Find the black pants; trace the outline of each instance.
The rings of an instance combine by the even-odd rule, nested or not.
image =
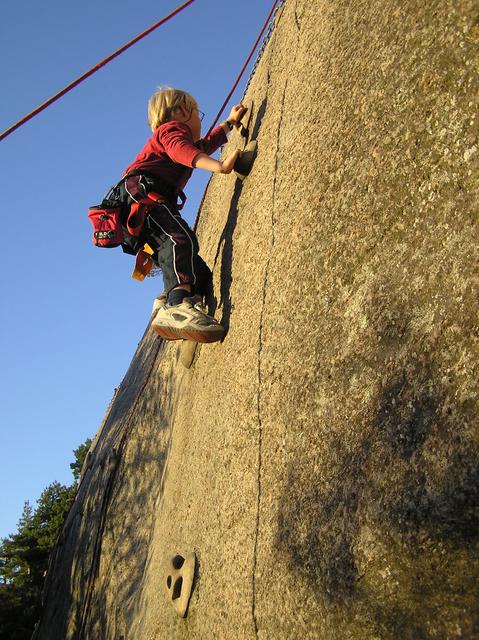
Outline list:
[[[192,286],[192,292],[205,296],[209,295],[212,287],[212,273],[202,258],[198,255],[199,247],[196,235],[183,218],[175,205],[168,202],[154,207],[146,218],[138,242],[139,247],[147,242],[154,251],[153,258],[162,271],[166,293],[180,284],[188,284]],[[145,175],[134,175],[126,179],[120,186],[120,199],[129,204],[146,197],[149,191],[163,192],[162,188],[157,185],[154,180]]]
[[[202,258],[198,255],[199,247],[196,235],[175,207],[170,204],[164,203],[152,209],[145,221],[141,235],[154,251],[153,258],[162,271],[166,293],[180,284],[188,284],[192,286],[192,291],[203,296],[208,295],[212,281],[212,273]]]

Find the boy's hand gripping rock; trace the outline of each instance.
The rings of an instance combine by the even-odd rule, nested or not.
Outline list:
[[[246,113],[247,109],[243,104],[240,103],[233,106],[229,115],[227,121],[234,125],[239,124],[244,114]]]

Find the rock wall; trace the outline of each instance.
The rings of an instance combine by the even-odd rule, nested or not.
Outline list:
[[[45,612],[34,637],[43,640],[297,639],[408,640],[479,638],[479,494],[477,380],[479,324],[477,317],[478,107],[479,6],[471,0],[334,0],[287,0],[246,97],[259,152],[251,175],[242,183],[229,175],[212,178],[197,222],[203,257],[214,267],[216,316],[229,328],[224,343],[199,347],[190,370],[180,364],[181,345],[163,342],[147,331],[96,438],[82,475],[79,492],[52,560],[45,593]],[[170,557],[195,551],[197,570],[187,618],[175,614],[166,586]]]

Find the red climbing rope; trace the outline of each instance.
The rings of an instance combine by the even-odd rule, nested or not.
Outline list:
[[[126,50],[183,10],[195,0],[188,0],[150,27],[141,33],[112,54],[100,62],[64,88],[39,106],[5,131],[0,136],[0,142],[18,128],[24,124],[79,84]]]
[[[265,31],[277,5],[280,0],[274,0],[272,7],[254,44],[240,72],[237,77],[233,86],[224,102],[219,111],[208,132],[208,134],[210,133],[217,123],[226,106],[240,81],[247,66],[251,59],[262,36]]]

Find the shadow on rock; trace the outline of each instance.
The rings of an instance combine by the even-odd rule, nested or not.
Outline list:
[[[234,249],[233,237],[238,218],[238,206],[244,184],[239,178],[236,182],[234,192],[231,201],[226,223],[220,237],[217,253],[214,262],[215,267],[221,250],[220,296],[218,306],[222,308],[222,314],[220,322],[225,328],[227,333],[229,329],[230,319],[232,308],[231,294],[233,253]],[[255,118],[254,124],[250,135],[250,139],[256,139],[259,132],[262,120],[266,111],[267,103],[266,97],[261,104]],[[208,302],[209,313],[213,314],[217,310],[213,296]]]
[[[479,471],[477,447],[470,440],[468,425],[475,423],[474,410],[469,401],[453,403],[454,393],[433,365],[427,353],[415,354],[396,373],[392,373],[382,386],[377,397],[375,415],[366,417],[358,432],[365,435],[362,440],[345,444],[332,437],[325,447],[302,452],[289,467],[278,515],[275,545],[278,553],[285,558],[292,572],[299,573],[315,591],[319,600],[328,605],[338,604],[368,612],[365,618],[389,632],[388,638],[429,638],[428,625],[442,608],[449,605],[450,598],[463,583],[454,562],[470,566],[471,578],[479,569],[473,565],[472,544],[479,542]],[[415,576],[418,597],[408,591],[402,602],[384,595],[383,578],[374,583],[376,552],[373,547],[365,552],[360,531],[364,525],[380,541],[396,571],[406,582],[406,575]],[[370,568],[368,590],[364,589],[361,581],[365,568]],[[445,554],[439,564],[435,549],[439,546]],[[344,434],[350,432],[355,426],[344,424]],[[402,626],[409,631],[401,635]]]

